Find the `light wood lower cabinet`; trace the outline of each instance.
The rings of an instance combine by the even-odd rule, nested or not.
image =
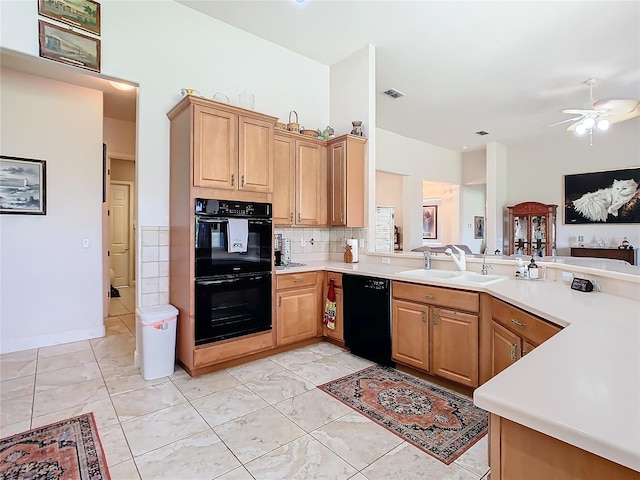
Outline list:
[[[392,303],[393,308],[392,321],[392,359],[399,363],[411,366],[429,372],[429,306],[394,299]]]
[[[392,349],[392,357],[396,362],[416,368],[470,387],[478,387],[479,336],[479,319],[477,314],[479,307],[479,297],[477,293],[467,292],[450,289],[397,282],[393,282]]]
[[[531,351],[536,347],[560,331],[561,328],[499,300],[491,298],[491,344],[489,352],[491,358],[490,362],[491,368],[491,378]]]
[[[432,373],[441,377],[472,387],[478,386],[478,334],[479,330],[478,325],[479,320],[477,315],[447,310],[439,308],[432,308],[432,321],[431,325],[432,341]]]
[[[308,272],[299,274],[277,275],[276,312],[276,337],[278,346],[284,345],[315,337],[322,334],[320,318],[320,293],[322,289],[322,284],[319,279],[323,278],[322,272]]]
[[[490,415],[490,463],[492,480],[569,480],[602,480],[606,479],[617,480],[639,480],[640,473],[574,446],[493,414]]]
[[[340,343],[344,343],[343,297],[342,284],[342,273],[327,272],[324,284],[323,296],[321,302],[322,309],[321,316],[323,316],[328,292],[329,281],[333,279],[335,288],[336,302],[336,309],[335,328],[332,330],[325,325],[323,327],[323,335]]]

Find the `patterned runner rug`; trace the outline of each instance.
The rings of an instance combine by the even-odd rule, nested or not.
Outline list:
[[[472,400],[455,392],[409,375],[391,368],[376,365],[317,387],[336,398],[447,465],[455,460],[486,434],[488,427],[488,413],[474,406]]]
[[[89,413],[8,437],[0,439],[0,478],[5,479],[97,480],[110,480],[109,473],[93,416]]]

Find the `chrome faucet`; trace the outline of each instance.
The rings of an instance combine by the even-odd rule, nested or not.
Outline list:
[[[431,251],[432,250],[428,249],[423,252],[424,258],[424,269],[430,270],[431,268]]]
[[[465,252],[453,244],[452,247],[458,251],[459,257],[456,257],[451,248],[447,248],[445,251],[445,255],[451,256],[454,262],[457,266],[460,271],[466,271],[466,256]]]
[[[493,267],[490,265],[486,264],[486,249],[483,256],[483,263],[482,265],[480,274],[483,275],[487,275],[488,273],[488,269],[490,269]]]

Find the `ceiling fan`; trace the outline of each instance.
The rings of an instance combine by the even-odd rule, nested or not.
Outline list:
[[[570,122],[574,122],[566,128],[580,137],[588,133],[592,138],[593,129],[603,132],[609,129],[610,125],[638,117],[640,117],[640,99],[606,99],[594,101],[593,96],[593,86],[598,80],[591,78],[584,82],[590,89],[590,97],[593,108],[581,109],[574,108],[561,110],[561,113],[576,115],[572,118],[555,123],[548,126],[550,127]]]

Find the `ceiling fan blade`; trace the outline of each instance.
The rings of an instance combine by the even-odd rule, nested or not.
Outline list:
[[[576,117],[558,122],[551,124],[544,128],[547,128],[559,125],[564,123],[571,122],[578,120],[582,118],[582,116],[577,116],[579,117]]]
[[[640,117],[640,103],[634,110],[626,113],[609,113],[605,116],[610,122],[612,124],[618,123],[624,121],[639,117]]]
[[[594,102],[594,109],[601,109],[616,114],[621,113],[619,114],[628,113],[634,111],[640,104],[640,100],[636,99],[605,99]]]
[[[561,113],[571,114],[582,115],[586,115],[597,114],[598,112],[597,110],[589,109],[563,109],[565,110],[561,110]]]

